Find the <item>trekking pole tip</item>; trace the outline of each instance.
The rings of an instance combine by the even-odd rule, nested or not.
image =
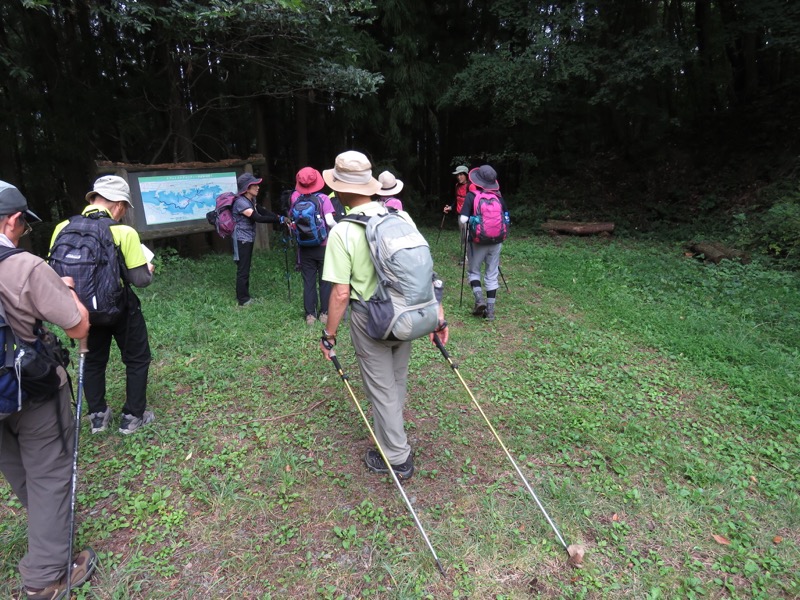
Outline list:
[[[566,549],[569,556],[569,564],[573,566],[578,567],[582,566],[584,556],[586,551],[585,547],[581,544],[570,544]]]
[[[439,571],[442,577],[445,578],[447,577],[446,573],[441,563],[438,559],[435,560],[436,564]]]

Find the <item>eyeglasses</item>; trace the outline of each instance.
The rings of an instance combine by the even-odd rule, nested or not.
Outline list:
[[[21,235],[20,237],[23,237],[31,233],[32,229],[32,228],[31,224],[27,222],[27,220],[23,217],[21,217],[23,223],[25,227],[24,231]]]

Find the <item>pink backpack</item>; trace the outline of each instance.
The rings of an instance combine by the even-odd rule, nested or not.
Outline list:
[[[495,192],[484,190],[476,190],[473,202],[473,214],[469,221],[470,234],[472,242],[481,245],[497,244],[502,242],[506,239],[508,232],[507,220],[504,215],[501,201]]]
[[[216,197],[216,208],[205,215],[209,223],[215,226],[217,232],[220,237],[225,238],[231,236],[233,233],[235,225],[232,209],[233,204],[237,196],[231,192],[226,192]]]

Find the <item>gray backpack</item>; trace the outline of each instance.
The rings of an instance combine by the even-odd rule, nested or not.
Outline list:
[[[433,262],[427,242],[414,225],[393,208],[387,212],[370,217],[363,214],[350,214],[341,220],[365,225],[372,261],[377,273],[379,281],[374,295],[367,301],[361,300],[368,310],[367,334],[374,339],[409,341],[434,332],[438,324],[438,303],[435,297],[433,283]]]

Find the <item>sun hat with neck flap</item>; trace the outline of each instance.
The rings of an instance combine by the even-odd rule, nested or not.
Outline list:
[[[372,166],[369,160],[363,153],[351,150],[339,154],[336,158],[334,168],[323,171],[323,178],[326,184],[336,192],[345,193],[350,193],[368,196],[376,194],[382,187],[380,182],[372,176]]]

